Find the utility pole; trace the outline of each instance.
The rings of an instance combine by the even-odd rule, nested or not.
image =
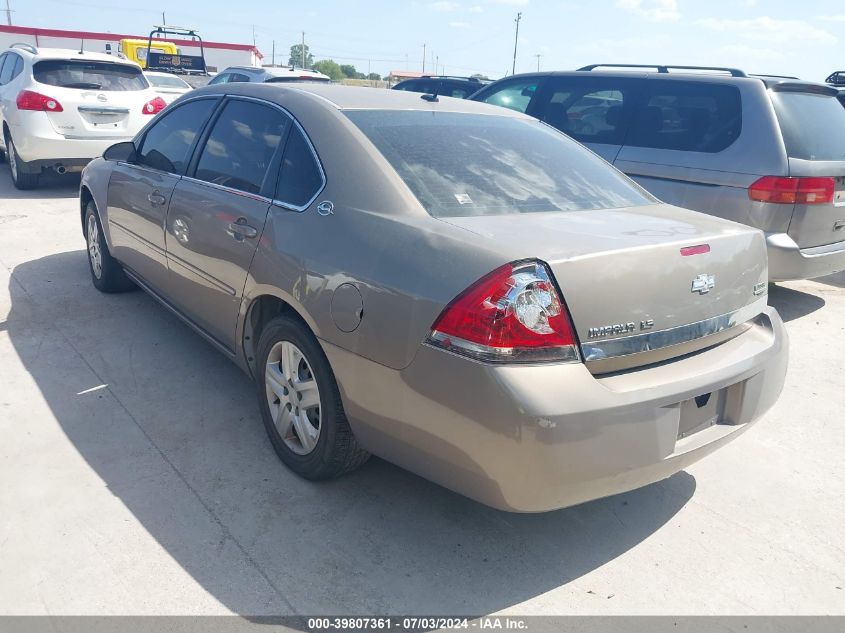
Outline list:
[[[422,66],[422,72],[424,75],[425,71],[425,67],[426,49],[426,45],[425,43],[421,46],[423,47]]]
[[[515,65],[516,61],[518,40],[519,24],[522,16],[522,12],[518,12],[515,19],[516,27],[515,36],[514,51],[512,71],[512,74],[515,74]]]
[[[303,30],[302,35],[301,50],[302,64],[302,68],[306,68],[306,60],[305,37],[305,33]]]
[[[435,67],[435,75],[439,74],[438,73],[439,65],[439,54],[438,56],[437,54],[434,69]]]
[[[275,40],[272,40],[272,57],[271,66],[275,68]]]
[[[535,56],[537,59],[537,72],[541,71],[540,70],[540,58],[544,55],[540,54],[535,54]]]
[[[161,14],[162,16],[162,25],[165,26],[166,26],[166,15],[164,11],[163,10]],[[7,6],[8,4],[8,0],[7,1]]]

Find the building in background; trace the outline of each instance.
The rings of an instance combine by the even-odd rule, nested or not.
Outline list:
[[[106,45],[109,44],[112,51],[116,53],[119,49],[119,42],[124,39],[147,39],[148,34],[138,35],[62,30],[31,27],[0,25],[0,50],[4,50],[13,44],[18,42],[32,44],[38,47],[81,49],[86,51],[103,53],[108,51]],[[263,55],[254,45],[214,42],[203,40],[204,54],[208,71],[213,72],[228,66],[260,66]],[[166,41],[176,44],[181,54],[190,55],[200,55],[200,50],[197,42],[189,40],[166,38]]]

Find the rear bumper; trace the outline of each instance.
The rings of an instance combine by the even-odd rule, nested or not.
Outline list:
[[[101,139],[84,138],[80,139],[69,138],[54,132],[47,121],[43,125],[9,126],[14,144],[21,159],[29,164],[29,171],[41,172],[42,168],[63,164],[68,167],[81,167],[94,158],[101,155],[107,148],[116,143],[132,139],[134,135]]]
[[[497,367],[473,362],[424,345],[407,369],[395,371],[328,344],[323,345],[337,377],[350,423],[359,441],[373,453],[469,497],[499,509],[522,512],[548,511],[633,489],[671,476],[739,435],[775,403],[782,387],[788,358],[788,340],[776,310],[768,307],[750,329],[726,343],[673,362],[605,377],[592,376],[583,364],[513,367]],[[713,419],[684,435],[683,430],[690,428],[690,399],[710,393],[721,403]]]
[[[845,241],[812,248],[801,249],[789,235],[784,233],[767,233],[766,237],[769,263],[769,281],[783,281],[815,278],[845,270]]]

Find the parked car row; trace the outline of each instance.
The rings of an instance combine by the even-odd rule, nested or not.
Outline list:
[[[93,285],[105,293],[142,287],[252,377],[269,439],[283,462],[301,476],[319,480],[349,472],[373,453],[491,506],[514,511],[545,511],[620,492],[667,477],[738,436],[773,405],[782,389],[788,356],[787,334],[776,311],[767,306],[768,274],[764,233],[748,226],[665,204],[581,144],[527,114],[477,101],[337,85],[237,82],[208,86],[178,98],[131,141],[116,144],[84,169],[80,192],[80,217]],[[595,108],[614,109],[627,100],[628,88],[602,88],[598,97],[576,110],[584,119]],[[528,103],[548,90],[540,84],[507,93]],[[688,124],[680,113],[661,118],[683,135]],[[697,95],[681,107],[714,107]],[[653,107],[671,109],[675,102],[663,97]]]
[[[87,163],[115,142],[132,139],[148,121],[181,95],[194,88],[175,73],[143,71],[136,63],[120,56],[62,49],[39,48],[29,44],[16,44],[0,55],[0,145],[7,156],[13,183],[19,190],[36,188],[43,173],[49,169],[59,173],[80,172]],[[237,68],[226,69],[212,80],[213,84],[243,81],[329,81],[328,77],[319,73],[291,68]]]

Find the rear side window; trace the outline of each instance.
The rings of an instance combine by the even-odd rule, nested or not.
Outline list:
[[[247,101],[233,100],[228,103],[216,121],[201,153],[195,175],[197,179],[255,194],[260,193],[264,188],[264,182],[274,155],[286,133],[291,120],[275,108]]]
[[[845,160],[845,109],[836,97],[824,94],[815,94],[800,92],[783,92],[778,91],[770,93],[781,129],[788,156],[793,158],[809,160]]]
[[[186,103],[165,114],[147,131],[138,154],[137,163],[158,170],[178,174],[183,172],[189,151],[196,137],[218,102],[214,99],[202,99]]]
[[[621,208],[654,203],[656,200],[587,149],[555,130],[533,119],[460,113],[409,111],[348,111],[347,115],[367,136],[393,167],[428,212],[435,217],[487,215]]]
[[[503,82],[495,87],[491,92],[484,95],[480,100],[487,103],[504,107],[523,113],[527,110],[532,98],[535,94],[540,80],[537,78],[527,78],[508,82]]]
[[[22,57],[15,55],[16,61],[14,69],[12,73],[11,79],[15,79],[22,72],[23,68],[23,59]]]
[[[627,130],[629,117],[635,98],[637,83],[628,78],[559,77],[552,80],[548,100],[542,108],[541,119],[579,141],[586,143],[622,144]]]
[[[733,86],[702,82],[658,81],[645,81],[645,93],[642,104],[636,110],[625,144],[630,146],[661,149],[713,153],[726,149],[739,137],[742,123],[741,99],[739,90]]]
[[[279,201],[298,208],[302,208],[309,203],[322,187],[323,183],[322,173],[315,157],[307,140],[298,127],[294,127],[287,142],[282,163],[282,170],[275,198]]]
[[[397,90],[415,92],[429,92],[436,86],[436,82],[424,80],[414,80],[402,82],[393,87]]]
[[[116,63],[69,60],[44,60],[34,64],[33,71],[35,81],[48,85],[65,88],[73,88],[106,91],[128,91],[143,90],[149,87],[139,67]]]
[[[0,60],[0,85],[4,85],[10,81],[15,62],[13,54],[5,53]]]

